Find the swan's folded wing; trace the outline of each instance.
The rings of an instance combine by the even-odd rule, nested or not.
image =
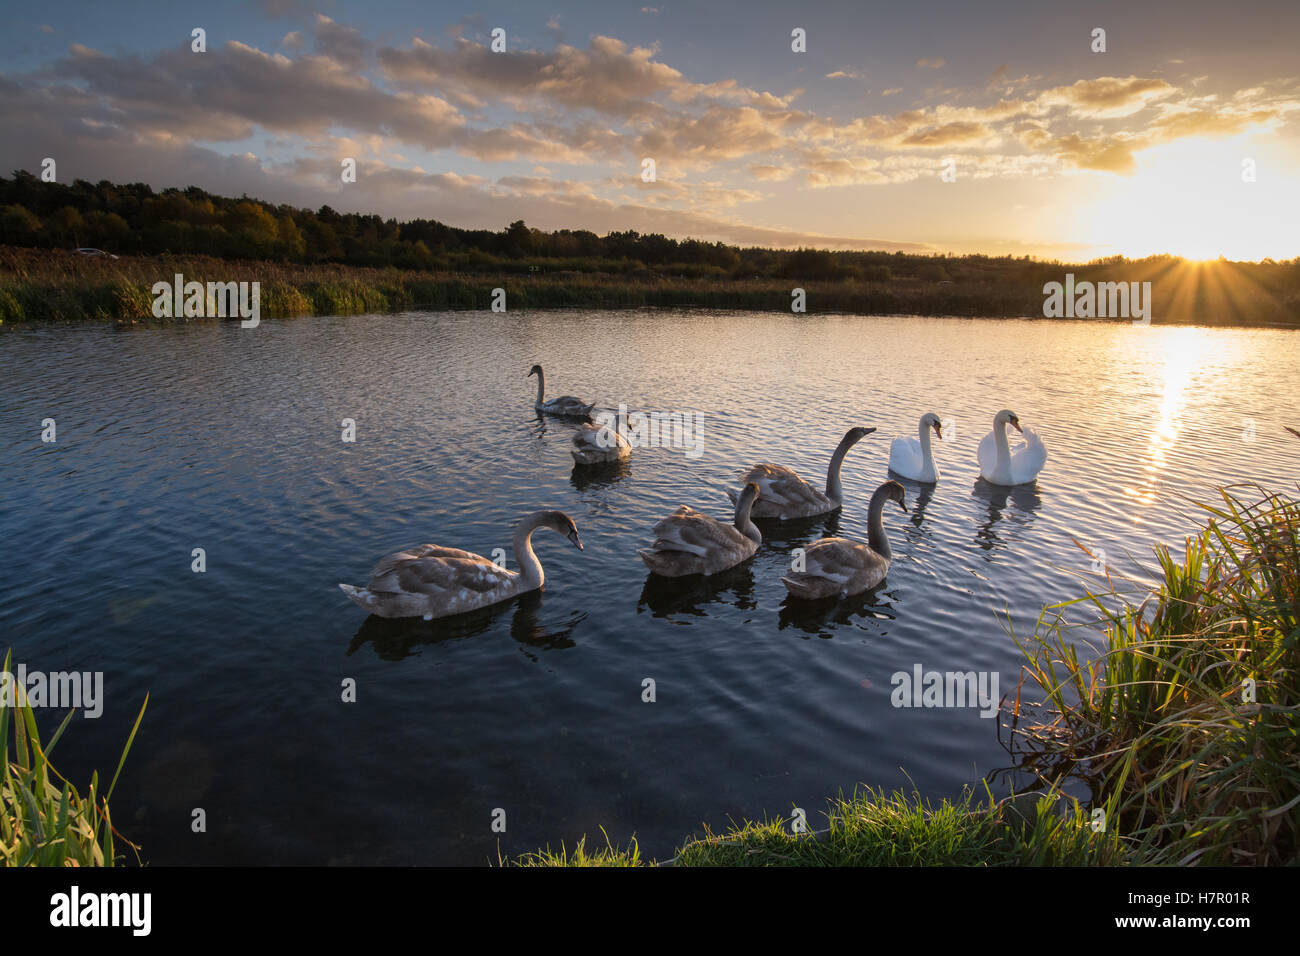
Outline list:
[[[1030,481],[1044,468],[1047,458],[1047,450],[1039,435],[1030,428],[1024,427],[1025,441],[1016,448],[1012,455],[1012,470],[1018,481]]]
[[[372,580],[391,573],[398,565],[409,560],[427,557],[440,557],[474,559],[481,559],[479,555],[459,549],[448,548],[430,544],[425,544],[387,555],[380,559],[371,571]]]
[[[676,529],[686,523],[707,517],[689,506],[682,505],[667,517],[659,521],[652,529],[656,536],[663,536],[676,533]]]
[[[512,573],[493,564],[485,558],[472,555],[468,557],[418,557],[401,562],[394,568],[391,578],[399,590],[409,593],[451,592],[465,589],[478,592],[490,591],[512,580]]]
[[[977,450],[977,460],[983,474],[990,474],[995,470],[997,459],[997,447],[994,432],[990,431],[981,441]]]
[[[790,468],[768,464],[760,464],[751,468],[741,476],[742,484],[752,482],[758,485],[760,490],[759,500],[769,506],[824,505],[824,496],[809,484]]]
[[[892,440],[889,459],[889,468],[900,474],[908,476],[921,470],[921,452],[920,443],[917,439],[905,437],[899,437]]]
[[[825,538],[812,543],[805,552],[806,569],[804,573],[841,583],[846,583],[864,569],[885,563],[885,559],[864,545],[844,538]]]
[[[679,551],[702,555],[711,549],[733,545],[740,533],[733,528],[686,506],[681,506],[673,514],[657,523],[653,530],[656,536],[654,549],[664,551]]]
[[[607,426],[584,423],[582,429],[575,434],[572,442],[575,448],[596,451],[608,451],[626,444],[626,440],[621,438],[615,431]]]
[[[482,556],[459,549],[427,544],[385,556],[372,570],[368,589],[378,592],[428,593],[435,590],[458,590],[464,588],[475,591],[487,591],[513,579],[514,573],[497,566]]]

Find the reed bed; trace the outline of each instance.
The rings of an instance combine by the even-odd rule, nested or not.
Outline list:
[[[109,802],[147,707],[147,695],[120,756],[109,788],[101,794],[98,771],[94,771],[85,797],[52,766],[50,757],[76,711],[70,711],[47,743],[42,744],[31,705],[24,700],[14,708],[0,704],[0,859],[6,867],[34,866],[113,867],[119,858],[115,836],[132,851],[139,863],[138,848],[120,835],[113,826]],[[9,748],[9,725],[12,716],[14,745],[12,755]],[[11,652],[5,658],[3,670],[10,671]]]
[[[733,278],[704,275],[671,275],[638,268],[613,273],[562,270],[560,260],[539,260],[538,272],[526,272],[527,262],[500,263],[501,272],[418,271],[372,267],[223,259],[199,255],[123,256],[119,259],[86,257],[67,251],[0,246],[0,323],[97,320],[152,321],[152,285],[181,273],[187,281],[258,281],[261,285],[261,315],[268,318],[378,313],[417,309],[440,310],[489,309],[495,288],[505,288],[509,309],[591,308],[596,309],[659,307],[791,312],[791,289],[804,288],[809,313],[890,314],[974,317],[1041,317],[1044,297],[1039,282],[971,278],[958,282],[910,277],[883,279],[802,280],[797,278]],[[1300,302],[1285,302],[1261,294],[1235,312],[1203,303],[1184,316],[1157,315],[1156,322],[1191,321],[1220,325],[1300,324]]]
[[[1047,609],[1029,640],[1019,642],[1027,659],[1020,691],[1036,689],[1043,698],[1031,707],[1018,693],[1011,719],[1013,749],[1049,784],[1072,776],[1086,781],[1132,860],[1150,864],[1281,865],[1299,863],[1300,813],[1300,502],[1251,485],[1221,489],[1221,502],[1200,505],[1209,515],[1207,524],[1176,554],[1167,547],[1156,547],[1158,585],[1146,593],[1118,593],[1116,587]],[[1086,604],[1093,618],[1086,626],[1105,632],[1106,645],[1098,648],[1074,638],[1080,625],[1066,622],[1068,610]]]

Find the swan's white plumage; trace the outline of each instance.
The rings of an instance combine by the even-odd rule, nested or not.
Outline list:
[[[889,470],[909,479],[919,481],[933,481],[937,476],[937,468],[927,477],[920,443],[916,438],[898,437],[891,442],[889,462]]]
[[[1021,425],[1023,440],[1012,449],[1008,441],[1009,453],[1007,459],[999,462],[997,433],[1000,428],[1005,433],[1005,424],[995,418],[995,427],[981,441],[976,453],[982,477],[991,484],[1011,486],[1034,481],[1045,465],[1047,458],[1047,449],[1038,434],[1030,428]]]
[[[893,440],[891,444],[888,470],[906,478],[923,483],[932,483],[938,481],[939,471],[934,461],[932,449],[930,445],[930,430],[939,428],[939,417],[932,413],[927,413],[920,420],[917,438],[900,437]]]

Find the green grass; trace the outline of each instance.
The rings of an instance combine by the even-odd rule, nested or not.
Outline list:
[[[109,802],[149,701],[147,695],[120,757],[108,790],[101,795],[98,771],[94,771],[85,797],[51,765],[50,757],[75,712],[70,711],[46,745],[41,742],[31,705],[24,700],[15,707],[0,705],[0,859],[5,867],[30,866],[114,867],[118,857],[114,836],[121,837],[112,824]],[[11,754],[9,746],[9,725],[12,717],[14,746]],[[6,655],[3,671],[10,671],[11,652]],[[133,853],[139,848],[123,839]]]
[[[967,790],[959,799],[934,805],[917,794],[866,789],[834,799],[825,813],[826,826],[814,832],[794,834],[789,821],[743,822],[718,835],[706,828],[703,836],[684,842],[670,862],[676,866],[955,866],[1099,865],[1125,862],[1114,837],[1093,831],[1083,807],[1058,793],[1032,794],[997,802],[985,788],[985,798],[977,801],[975,791]],[[583,838],[573,850],[547,848],[503,863],[520,866],[633,866],[654,864],[643,860],[635,839],[626,849],[609,844],[592,853]]]

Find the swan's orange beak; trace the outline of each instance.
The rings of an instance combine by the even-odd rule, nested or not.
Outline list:
[[[941,423],[936,422],[933,426],[936,435],[941,441],[943,437],[942,434],[942,427]]]
[[[1009,423],[1019,432],[1023,434],[1023,430],[1017,418],[1009,419]]]

